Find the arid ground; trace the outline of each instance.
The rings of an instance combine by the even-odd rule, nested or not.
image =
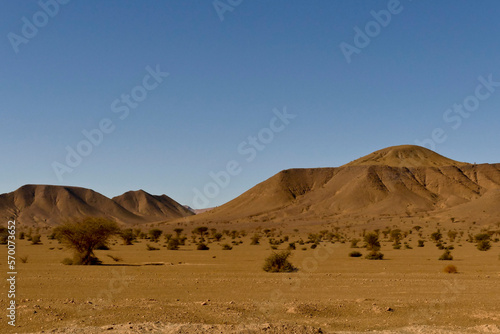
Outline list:
[[[7,326],[5,312],[0,313],[1,333],[232,333],[353,333],[369,331],[383,333],[500,333],[500,244],[493,242],[490,251],[480,251],[463,237],[446,244],[453,245],[454,261],[438,261],[442,251],[424,233],[425,247],[417,247],[418,236],[415,230],[403,240],[413,249],[394,250],[389,239],[382,239],[383,260],[365,260],[366,248],[352,249],[348,233],[345,242],[322,240],[314,250],[311,243],[298,244],[299,240],[308,241],[308,235],[300,231],[280,234],[275,230],[275,241],[288,236],[289,240],[279,245],[278,250],[285,249],[291,241],[297,242],[290,261],[300,270],[292,273],[267,273],[262,270],[264,259],[273,252],[267,238],[261,230],[260,245],[249,245],[254,231],[248,231],[246,235],[233,238],[226,234],[219,242],[212,240],[207,251],[199,251],[190,241],[178,250],[166,250],[163,236],[157,244],[143,238],[133,245],[124,246],[118,238],[109,250],[96,251],[104,266],[73,266],[60,263],[72,253],[56,240],[49,240],[44,234],[41,245],[32,245],[26,240],[18,240],[18,257],[27,257],[26,263],[18,263],[18,326],[13,330]],[[457,274],[443,273],[443,267],[454,264],[459,269]],[[364,257],[348,257],[349,252],[358,250]],[[233,250],[222,250],[223,243],[233,245]],[[2,292],[1,309],[5,309],[6,295]],[[1,291],[8,291],[6,281],[2,280]],[[147,243],[160,249],[152,251],[146,249]],[[119,258],[116,263],[109,255]]]

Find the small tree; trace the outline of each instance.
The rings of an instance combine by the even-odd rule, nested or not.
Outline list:
[[[204,234],[208,231],[208,227],[201,226],[196,228],[191,232],[194,234],[199,234],[200,236],[200,241],[203,242],[204,240]]]
[[[159,239],[163,232],[162,230],[158,229],[151,229],[149,232],[150,237],[153,242],[158,242]]]
[[[176,237],[179,238],[180,238],[180,236],[184,229],[180,228],[175,228],[174,231],[176,233]]]
[[[68,245],[67,246],[75,251],[75,255],[73,264],[90,265],[95,264],[99,264],[100,262],[94,254],[94,251],[98,245],[105,244],[112,235],[118,234],[120,230],[115,222],[102,218],[86,218],[81,221],[75,222],[69,222],[57,227],[54,231],[60,240]]]

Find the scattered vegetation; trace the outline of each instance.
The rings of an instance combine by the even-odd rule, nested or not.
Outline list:
[[[222,250],[232,250],[233,247],[228,244],[223,244],[222,246]]]

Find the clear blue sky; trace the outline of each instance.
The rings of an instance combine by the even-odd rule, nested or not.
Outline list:
[[[74,0],[62,5],[53,17],[42,13],[38,1],[5,1],[0,4],[0,147],[2,158],[0,170],[0,193],[13,191],[24,184],[60,184],[87,187],[111,197],[129,190],[143,189],[154,194],[167,194],[181,203],[193,206],[194,188],[201,190],[212,180],[209,173],[225,170],[227,162],[235,160],[241,168],[206,206],[221,205],[283,169],[302,167],[329,167],[338,166],[381,148],[430,138],[434,129],[441,127],[447,139],[435,146],[437,152],[457,160],[482,163],[500,161],[500,86],[493,90],[457,128],[458,120],[446,122],[442,117],[447,109],[475,94],[479,75],[500,82],[500,26],[498,1],[402,1],[387,26],[371,31],[370,44],[359,48],[348,63],[340,47],[342,42],[355,46],[355,27],[377,29],[371,11],[388,10],[388,1],[244,1],[219,16],[212,1],[121,1]],[[81,131],[97,128],[101,119],[110,119],[114,128],[73,171],[64,174],[61,181],[54,172],[53,161],[65,164],[67,146],[74,148],[85,138]],[[149,67],[157,67],[170,74],[122,120],[110,105],[142,83]],[[249,154],[239,154],[238,145],[268,126],[275,115],[272,110],[286,107],[287,113],[297,115],[248,163]],[[23,38],[23,30],[29,37],[14,50],[12,36]],[[36,19],[39,27],[35,35],[25,24],[33,24]]]

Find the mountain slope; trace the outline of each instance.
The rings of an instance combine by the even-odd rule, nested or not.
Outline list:
[[[78,187],[43,185],[25,185],[13,192],[0,195],[0,218],[4,221],[15,218],[20,222],[27,225],[50,226],[69,220],[80,219],[89,216],[95,216],[104,217],[122,224],[139,224],[167,220],[191,215],[193,214],[166,195],[154,196],[142,191],[126,193],[112,200],[92,190]]]
[[[43,185],[25,185],[11,193],[0,195],[0,211],[4,218],[17,212],[17,220],[24,223],[29,224],[33,223],[50,225],[70,219],[77,219],[89,216],[99,216],[108,218],[121,223],[139,223],[144,222],[144,220],[125,209],[110,199],[92,190],[78,187]]]
[[[159,220],[164,220],[182,217],[186,217],[195,214],[187,208],[178,203],[169,197],[165,195],[158,196],[150,194],[142,190],[130,191],[116,197],[112,198],[112,200],[119,204],[124,208],[133,213],[150,221]]]
[[[195,221],[221,221],[231,219],[261,221],[272,219],[277,221],[302,220],[323,220],[336,217],[359,216],[376,217],[387,216],[430,215],[434,214],[443,216],[447,210],[455,209],[454,215],[463,215],[473,207],[477,213],[484,211],[500,218],[500,203],[494,204],[497,199],[500,188],[500,164],[473,165],[449,159],[422,147],[406,145],[380,150],[338,168],[291,169],[283,171],[254,187],[235,199],[207,213],[194,216]],[[461,206],[467,209],[458,210]]]

